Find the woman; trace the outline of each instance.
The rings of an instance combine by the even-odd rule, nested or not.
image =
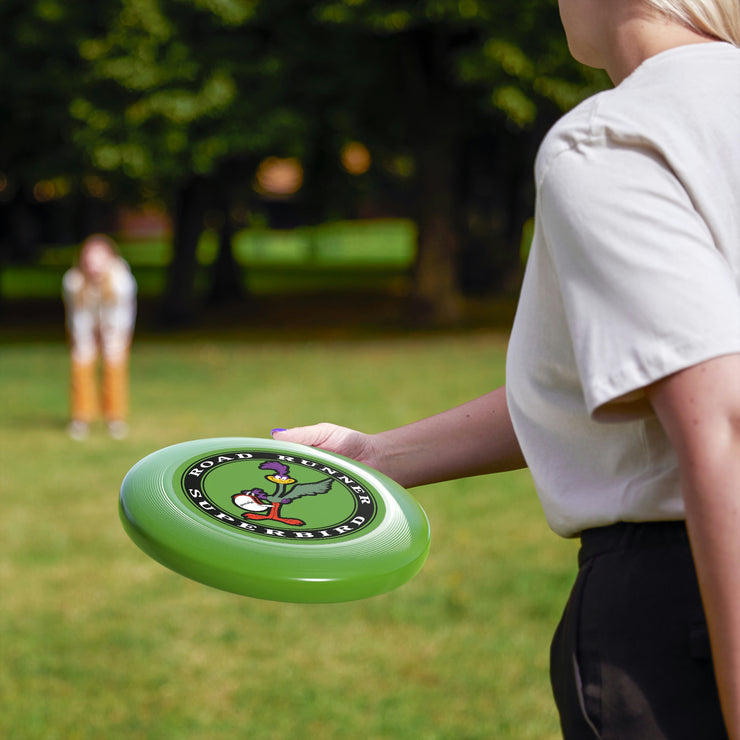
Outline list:
[[[105,235],[94,235],[85,240],[80,251],[78,265],[67,271],[63,278],[63,293],[66,311],[66,321],[71,353],[71,380],[70,385],[71,419],[68,431],[72,439],[83,439],[87,436],[90,423],[96,418],[100,404],[111,437],[118,439],[125,437],[127,433],[129,351],[136,313],[136,283],[127,264],[119,255],[113,242]],[[103,360],[101,405],[98,401],[97,366],[100,354]]]
[[[508,352],[506,386],[462,406],[399,429],[368,435],[327,424],[274,432],[275,438],[322,447],[362,460],[408,486],[529,465],[550,526],[564,537],[581,537],[579,575],[551,647],[551,678],[565,738],[657,739],[740,738],[740,48],[740,6],[736,0],[561,0],[559,8],[572,54],[582,63],[607,70],[616,87],[589,99],[561,119],[544,140],[537,158],[536,231]]]

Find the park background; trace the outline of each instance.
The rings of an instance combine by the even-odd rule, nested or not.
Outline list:
[[[432,520],[432,550],[424,570],[401,590],[359,603],[313,606],[261,602],[214,591],[169,572],[137,551],[118,523],[117,496],[123,475],[139,458],[170,443],[215,436],[267,436],[269,429],[325,419],[372,431],[403,423],[479,395],[503,382],[506,343],[531,232],[533,155],[555,118],[607,84],[603,76],[570,60],[554,0],[322,0],[106,0],[79,2],[5,0],[0,6],[0,340],[0,458],[2,462],[0,736],[11,738],[260,738],[319,737],[548,740],[559,736],[547,679],[547,648],[575,567],[575,547],[548,532],[527,471],[440,484],[415,491]],[[100,230],[116,238],[139,283],[139,315],[133,351],[131,435],[125,441],[112,441],[99,428],[82,444],[66,438],[68,369],[59,281],[84,236]]]

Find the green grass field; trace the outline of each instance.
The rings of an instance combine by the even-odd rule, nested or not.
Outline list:
[[[118,520],[117,491],[128,468],[149,452],[182,440],[218,436],[267,436],[270,429],[326,419],[372,431],[409,421],[483,392],[503,381],[504,335],[486,333],[304,342],[294,340],[169,342],[153,337],[136,339],[132,363],[132,433],[126,441],[113,442],[99,428],[82,444],[65,437],[67,354],[62,342],[0,345],[2,497],[0,584],[3,596],[0,635],[0,737],[24,740],[112,738],[166,740],[334,738],[449,740],[553,740],[559,736],[547,678],[547,649],[575,569],[575,546],[548,532],[527,472],[436,485],[416,490],[432,522],[432,547],[426,566],[410,583],[391,593],[360,602],[334,605],[295,605],[253,600],[210,589],[173,573],[146,557],[127,538]]]

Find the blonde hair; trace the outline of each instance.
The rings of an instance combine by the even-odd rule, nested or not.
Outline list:
[[[648,5],[700,33],[740,46],[740,2],[736,0],[642,0]]]
[[[102,233],[95,233],[85,238],[80,247],[79,252],[78,259],[81,259],[83,253],[87,250],[94,244],[103,245],[112,255],[119,256],[118,248],[115,242],[108,236]]]

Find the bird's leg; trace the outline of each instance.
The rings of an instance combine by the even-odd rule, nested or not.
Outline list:
[[[299,519],[289,518],[283,518],[279,516],[279,511],[281,506],[281,502],[272,502],[270,512],[266,515],[258,514],[251,512],[247,512],[243,514],[244,517],[253,520],[273,520],[290,525],[299,526],[305,525],[305,522]]]
[[[306,523],[300,519],[292,518],[284,518],[279,516],[281,504],[280,502],[273,503],[268,519],[269,518],[286,524],[298,526],[302,526]]]

